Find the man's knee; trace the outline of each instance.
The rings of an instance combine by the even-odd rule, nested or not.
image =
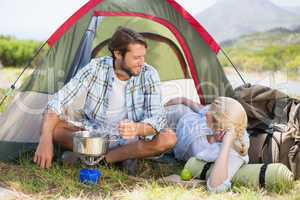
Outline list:
[[[73,143],[73,136],[75,132],[83,130],[81,128],[73,126],[67,122],[62,120],[60,121],[59,121],[57,125],[54,129],[53,134],[53,142],[59,144],[68,149],[72,149]]]
[[[175,132],[171,129],[165,129],[161,131],[158,136],[155,147],[159,152],[165,152],[169,150],[175,146],[176,142],[176,136]]]

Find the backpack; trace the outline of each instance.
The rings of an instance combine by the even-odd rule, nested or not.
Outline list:
[[[293,173],[296,179],[300,177],[300,152],[299,154],[300,146],[300,124],[299,126],[300,118],[300,100],[292,98],[280,91],[265,86],[248,84],[236,88],[234,98],[240,102],[246,111],[248,118],[248,125],[247,130],[250,136],[250,146],[248,151],[249,155],[250,163],[282,163],[288,167]]]

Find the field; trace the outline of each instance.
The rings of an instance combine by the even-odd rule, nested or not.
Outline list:
[[[58,160],[50,170],[42,170],[32,163],[30,156],[24,156],[16,163],[6,163],[0,162],[0,169],[1,173],[0,182],[0,186],[19,192],[22,199],[30,198],[39,199],[133,199],[144,200],[167,199],[184,199],[188,200],[193,199],[239,199],[243,200],[254,199],[300,199],[300,181],[295,182],[295,186],[292,190],[282,191],[281,190],[270,192],[261,189],[240,187],[233,187],[232,191],[221,194],[211,194],[206,191],[205,186],[191,187],[183,186],[159,181],[160,177],[175,173],[179,173],[183,165],[176,165],[159,163],[152,161],[139,161],[138,166],[138,173],[136,177],[130,176],[116,168],[108,169],[103,166],[97,167],[103,175],[98,185],[87,185],[79,183],[79,170],[85,166],[79,164],[72,166],[63,165]]]

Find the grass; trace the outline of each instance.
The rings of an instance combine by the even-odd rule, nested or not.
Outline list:
[[[102,176],[99,185],[87,185],[79,183],[79,170],[86,167],[79,163],[76,165],[71,167],[60,163],[61,162],[54,162],[53,166],[48,170],[43,170],[36,166],[31,160],[31,156],[24,156],[16,163],[8,163],[0,162],[0,169],[1,173],[0,180],[0,185],[26,194],[33,197],[42,196],[52,198],[61,197],[68,198],[83,195],[90,198],[100,197],[107,198],[115,194],[113,192],[128,191],[141,184],[147,184],[163,175],[167,175],[171,173],[176,173],[181,167],[155,163],[152,162],[140,161],[138,170],[139,178],[133,178],[125,173],[115,168],[111,169],[101,166],[97,169],[101,170]]]
[[[10,67],[6,67],[4,68],[0,68],[0,101],[1,101],[4,95],[8,94],[8,98],[5,100],[4,104],[0,105],[0,113],[4,111],[6,107],[9,103],[11,100],[14,93],[9,91],[10,85],[11,85],[15,82],[16,78],[20,75],[23,69],[23,68]],[[18,82],[17,81],[16,87],[18,88],[22,82],[32,71],[32,69],[27,69],[22,76]]]
[[[11,67],[2,67],[4,68],[0,68],[1,75],[2,73],[5,74],[5,78],[10,81],[12,81],[22,72],[23,68]]]
[[[57,160],[49,170],[42,170],[32,163],[31,156],[25,155],[16,163],[8,163],[0,162],[0,169],[1,173],[0,180],[0,186],[24,193],[24,196],[36,199],[71,199],[75,198],[86,199],[110,199],[139,200],[154,200],[159,199],[170,200],[181,199],[185,200],[196,199],[239,199],[243,200],[254,199],[300,199],[300,180],[295,182],[293,189],[280,193],[272,192],[268,192],[264,190],[242,187],[233,187],[232,191],[221,194],[211,194],[207,192],[204,186],[194,187],[188,187],[157,181],[161,177],[180,172],[182,165],[180,164],[176,165],[159,163],[151,161],[139,161],[138,168],[138,173],[137,177],[132,177],[121,171],[115,168],[109,169],[103,166],[97,167],[103,175],[98,185],[87,185],[79,183],[79,170],[84,167],[80,164],[73,166],[67,166],[62,164]]]
[[[11,97],[7,97],[7,98],[1,106],[0,104],[0,113],[4,112],[5,110],[5,109],[11,100]],[[7,92],[7,90],[0,88],[0,102],[4,96]]]
[[[2,67],[4,68],[0,68],[0,78],[5,80],[0,80],[9,83],[9,85],[11,85],[21,73],[23,70],[23,68],[11,67]],[[33,70],[34,69],[28,68],[21,77],[21,78],[19,82],[20,84],[24,78],[30,74]]]

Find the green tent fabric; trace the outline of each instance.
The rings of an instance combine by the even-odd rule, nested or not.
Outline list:
[[[0,155],[0,161],[11,157],[2,152],[6,149],[11,149],[11,151],[22,152],[24,144],[33,149],[32,143],[37,143],[39,139],[43,112],[49,98],[69,81],[75,73],[93,58],[109,54],[106,47],[112,34],[118,26],[125,26],[133,29],[143,34],[149,44],[146,62],[155,67],[159,73],[162,81],[168,81],[178,79],[185,79],[193,81],[200,100],[204,104],[210,103],[216,96],[233,96],[233,89],[225,75],[222,67],[217,57],[220,47],[215,41],[197,21],[174,0],[90,0],[66,21],[50,36],[42,50],[45,54],[38,54],[32,61],[34,71],[22,84],[5,112],[0,115],[0,140],[1,144]]]
[[[219,47],[209,35],[204,33],[205,31],[198,22],[183,17],[188,15],[175,1],[167,0],[131,0],[127,1],[111,0],[102,1],[100,0],[95,0],[89,2],[73,16],[62,25],[47,41],[50,47],[50,49],[43,62],[34,73],[32,77],[22,86],[22,90],[28,90],[46,93],[53,93],[63,86],[72,65],[74,58],[86,31],[93,17],[103,17],[102,21],[99,25],[97,32],[102,32],[94,41],[95,44],[110,36],[118,25],[123,25],[144,32],[148,32],[169,37],[180,50],[185,59],[189,71],[197,86],[202,103],[210,103],[213,98],[220,95],[227,96],[232,96],[233,92],[232,88],[224,74],[222,67],[217,59],[216,52]],[[159,74],[165,80],[171,80],[172,76],[168,79],[168,70],[166,70]],[[165,55],[164,60],[178,60],[166,56]],[[172,62],[165,68],[173,70]],[[161,54],[160,48],[152,55],[157,55]],[[78,21],[75,17],[81,17]],[[50,78],[48,73],[52,74]],[[195,23],[199,24],[192,26]]]
[[[247,164],[242,166],[233,177],[232,181],[234,185],[239,185],[256,188],[259,187],[264,187],[268,190],[281,190],[289,188],[293,185],[294,176],[292,172],[284,165],[280,163],[273,163],[268,165],[262,164]],[[207,179],[210,174],[212,169],[213,163],[208,163],[204,161],[198,159],[192,156],[186,163],[184,167],[185,168],[192,172],[193,178]]]

